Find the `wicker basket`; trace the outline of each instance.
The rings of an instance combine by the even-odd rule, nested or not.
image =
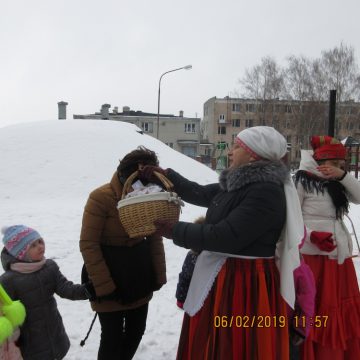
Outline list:
[[[126,194],[129,192],[133,181],[138,174],[137,171],[128,177],[123,187],[122,198],[118,203],[119,218],[125,230],[130,238],[142,237],[152,235],[156,230],[153,221],[160,219],[175,222],[179,220],[180,208],[183,203],[176,193],[169,191],[173,188],[173,184],[164,176],[157,172],[153,173],[158,177],[165,187],[167,191],[157,193],[141,195],[125,199]]]

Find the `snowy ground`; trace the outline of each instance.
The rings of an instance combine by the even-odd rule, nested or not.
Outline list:
[[[162,143],[148,136],[139,134],[136,127],[129,124],[106,121],[75,121],[67,120],[30,123],[0,128],[0,159],[1,163],[0,180],[0,226],[22,223],[37,229],[45,237],[47,258],[55,258],[66,278],[79,283],[82,260],[78,246],[83,208],[90,191],[110,180],[121,157],[139,145],[144,145],[156,151],[163,167],[171,167],[193,180],[203,184],[217,181],[217,174],[206,167],[171,149]],[[156,294],[150,304],[146,333],[135,357],[136,360],[174,359],[182,320],[182,312],[176,307],[174,295],[178,276],[186,250],[175,246],[165,238],[168,283]],[[93,314],[87,301],[74,302],[57,298],[60,310],[72,345],[66,359],[71,360],[87,360],[96,359],[100,330],[97,321],[85,346],[81,348],[79,344],[89,328]],[[205,213],[205,209],[186,204],[181,216],[182,220],[191,221]],[[356,229],[360,229],[360,207],[352,206],[350,215],[353,220]],[[356,257],[355,261],[359,278],[360,262]],[[354,252],[358,253],[355,242]]]

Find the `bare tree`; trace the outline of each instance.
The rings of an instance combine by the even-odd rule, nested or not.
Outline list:
[[[297,56],[291,56],[287,58],[288,65],[285,71],[285,89],[284,91],[288,99],[303,101],[312,99],[313,89],[313,85],[311,73],[312,71],[312,65],[311,61],[303,56],[295,57]]]
[[[322,54],[320,62],[321,66],[321,71],[324,75],[325,79],[325,84],[328,89],[337,89],[337,101],[341,102],[356,98],[358,98],[360,94],[359,79],[360,78],[357,63],[354,54],[354,48],[341,43],[340,46],[330,50],[322,51]]]
[[[281,69],[273,58],[269,57],[263,57],[259,65],[256,65],[250,69],[246,69],[245,76],[241,79],[239,81],[245,91],[244,96],[260,100],[267,100],[281,97],[284,82],[283,73]]]

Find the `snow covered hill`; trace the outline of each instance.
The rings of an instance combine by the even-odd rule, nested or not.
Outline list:
[[[217,174],[205,166],[173,150],[161,142],[145,134],[141,134],[136,126],[124,123],[107,121],[82,121],[49,121],[28,123],[0,128],[0,226],[22,223],[35,228],[43,235],[47,247],[46,251],[47,257],[56,259],[65,276],[75,282],[79,282],[82,259],[78,246],[83,208],[90,191],[110,180],[121,158],[127,153],[141,144],[157,152],[162,168],[171,167],[188,178],[203,184],[217,181]],[[177,309],[174,296],[177,279],[186,251],[173,245],[171,241],[165,240],[168,283],[156,294],[150,304],[149,314],[146,332],[135,359],[171,359],[175,356],[182,318],[182,312]],[[87,301],[74,302],[57,298],[59,308],[72,344],[66,359],[77,360],[95,360],[100,337],[99,326],[97,322],[84,348],[79,347],[80,341],[85,335],[91,322],[93,314]],[[181,219],[190,221],[205,213],[205,209],[186,204],[181,215]]]

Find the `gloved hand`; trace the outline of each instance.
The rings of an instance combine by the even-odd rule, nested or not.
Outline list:
[[[162,184],[158,177],[154,174],[154,170],[155,171],[165,176],[166,176],[167,170],[163,169],[160,167],[150,165],[146,165],[141,169],[138,170],[139,172],[138,178],[142,181],[145,181],[157,184],[160,181],[161,186]]]
[[[154,224],[156,228],[156,232],[153,234],[159,236],[163,236],[169,239],[173,239],[173,228],[175,224],[166,220],[156,220],[155,219]]]
[[[91,281],[89,281],[84,284],[85,288],[85,293],[89,300],[91,301],[95,301],[97,300],[97,296],[95,290],[95,289]]]
[[[333,234],[329,232],[312,231],[310,235],[310,239],[313,244],[317,246],[320,250],[324,251],[329,252],[333,251],[337,246],[334,242],[334,239],[332,238]]]

